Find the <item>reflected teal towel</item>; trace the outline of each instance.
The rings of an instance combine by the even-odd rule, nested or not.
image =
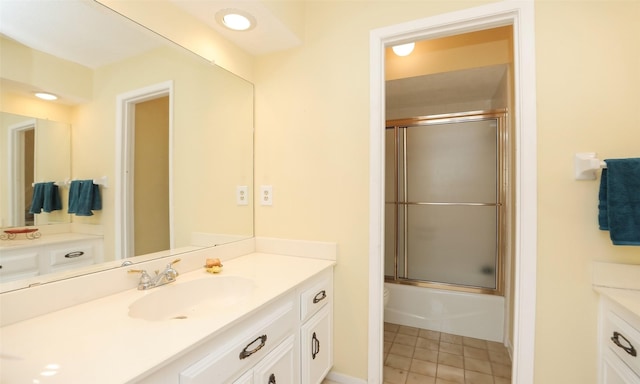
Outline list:
[[[599,194],[599,207],[598,220],[600,229],[610,231],[610,236],[614,245],[640,245],[640,157],[630,159],[611,159],[605,160],[607,167],[602,172]]]
[[[49,213],[55,210],[61,210],[62,208],[61,200],[58,188],[59,187],[52,182],[45,182],[41,183],[35,183],[34,188],[31,206],[28,213],[37,214],[44,212]]]
[[[72,213],[78,216],[92,216],[93,214],[92,210],[100,210],[102,207],[99,186],[93,183],[93,180],[75,180],[71,182],[69,193],[69,204],[68,213]]]

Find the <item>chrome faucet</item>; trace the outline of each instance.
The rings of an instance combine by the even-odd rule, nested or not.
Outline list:
[[[144,270],[140,270],[132,269],[127,272],[132,273],[141,273],[140,279],[138,285],[138,290],[145,290],[150,289],[170,283],[175,281],[178,275],[179,275],[178,271],[173,268],[173,265],[179,262],[182,259],[176,259],[167,265],[161,273],[157,269],[155,272],[155,276],[151,276]]]

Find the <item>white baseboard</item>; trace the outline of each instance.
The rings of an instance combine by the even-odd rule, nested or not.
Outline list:
[[[356,378],[339,373],[332,371],[330,371],[326,377],[326,379],[330,380],[337,383],[346,384],[367,384],[366,380]]]

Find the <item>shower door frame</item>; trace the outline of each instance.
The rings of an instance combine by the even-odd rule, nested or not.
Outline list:
[[[395,193],[394,201],[385,201],[394,205],[394,213],[393,218],[396,224],[393,238],[394,260],[394,276],[385,275],[385,282],[457,291],[503,296],[505,283],[505,256],[507,252],[507,241],[508,232],[505,225],[508,221],[506,217],[509,206],[507,202],[509,180],[508,165],[509,144],[508,139],[508,109],[494,109],[477,111],[432,115],[390,120],[386,120],[386,129],[394,129],[394,189]],[[406,236],[407,230],[407,209],[408,205],[434,204],[439,205],[491,205],[489,204],[467,203],[414,203],[406,201],[407,190],[405,185],[404,191],[405,197],[401,203],[398,198],[399,184],[398,148],[399,144],[398,129],[403,128],[458,123],[474,122],[494,119],[497,124],[496,138],[497,162],[496,167],[497,181],[497,193],[495,206],[497,210],[496,225],[496,288],[491,288],[415,279],[408,278],[408,249]],[[404,260],[405,277],[398,277],[398,253],[399,233],[398,226],[399,216],[398,207],[402,204],[405,210],[404,219],[404,250],[402,256]],[[403,151],[406,157],[406,147]],[[406,184],[406,176],[403,180]],[[406,170],[406,160],[404,166]]]

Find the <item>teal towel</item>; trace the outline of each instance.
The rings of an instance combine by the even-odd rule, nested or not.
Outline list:
[[[93,214],[92,210],[100,210],[102,207],[99,186],[93,183],[93,180],[75,180],[71,182],[69,193],[69,204],[68,213],[76,214],[76,216],[92,216]]]
[[[602,171],[599,195],[598,215],[599,229],[610,231],[610,237],[614,245],[640,245],[640,158],[632,158],[628,159],[606,159],[607,168]]]
[[[37,214],[44,212],[49,213],[55,210],[61,210],[62,206],[58,186],[51,182],[45,182],[41,183],[35,183],[34,188],[31,206],[28,213]]]

